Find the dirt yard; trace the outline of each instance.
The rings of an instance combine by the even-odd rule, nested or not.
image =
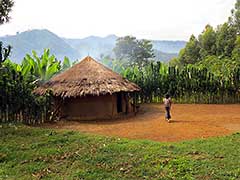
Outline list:
[[[43,126],[52,128],[76,130],[81,132],[105,135],[110,136],[124,137],[132,139],[147,139],[156,141],[169,142],[187,140],[197,138],[206,138],[216,136],[228,135],[234,132],[240,132],[240,105],[190,105],[174,104],[172,110],[172,119],[171,123],[167,123],[164,119],[164,109],[162,105],[156,104],[147,104],[141,106],[140,111],[136,116],[122,119],[80,122],[72,121],[63,121],[52,124],[46,124]]]

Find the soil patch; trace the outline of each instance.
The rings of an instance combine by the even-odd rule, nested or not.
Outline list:
[[[146,139],[164,142],[171,142],[187,140],[198,138],[204,138],[227,135],[236,132],[240,132],[240,105],[202,105],[180,104],[174,104],[172,110],[172,121],[168,124],[164,119],[164,107],[159,104],[145,104],[141,106],[140,111],[136,116],[121,119],[111,120],[85,121],[78,122],[76,121],[61,121],[56,123],[46,124],[42,126],[49,128],[75,130],[86,133],[90,133],[110,136],[114,136],[135,139]]]

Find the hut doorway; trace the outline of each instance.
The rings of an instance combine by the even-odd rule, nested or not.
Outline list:
[[[120,113],[122,112],[122,97],[121,93],[117,93],[117,112]]]

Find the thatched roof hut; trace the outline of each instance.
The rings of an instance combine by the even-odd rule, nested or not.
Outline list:
[[[62,73],[57,75],[44,84],[40,87],[35,90],[35,93],[41,95],[45,94],[47,90],[51,89],[58,105],[61,101],[61,111],[62,115],[68,117],[72,119],[94,119],[110,117],[116,116],[120,113],[128,113],[134,111],[134,106],[132,109],[129,100],[129,94],[140,90],[140,88],[135,84],[129,81],[93,59],[89,55],[79,63]]]

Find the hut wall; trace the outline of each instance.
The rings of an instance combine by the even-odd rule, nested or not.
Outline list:
[[[63,118],[75,120],[84,120],[105,119],[109,119],[113,118],[129,113],[133,112],[133,109],[127,98],[127,94],[123,93],[116,94],[116,93],[112,95],[98,96],[91,96],[80,98],[71,98],[65,99],[64,103],[62,104],[61,111],[61,115]],[[121,107],[122,111],[120,113],[118,110],[118,103],[119,99],[117,98],[121,98]]]
[[[62,111],[63,117],[65,117],[69,119],[82,119],[87,120],[98,119],[102,118],[106,119],[113,118],[111,117],[118,115],[117,110],[116,105],[117,107],[116,95],[108,95],[104,96],[92,96],[80,98],[72,98],[66,99],[62,107]]]

